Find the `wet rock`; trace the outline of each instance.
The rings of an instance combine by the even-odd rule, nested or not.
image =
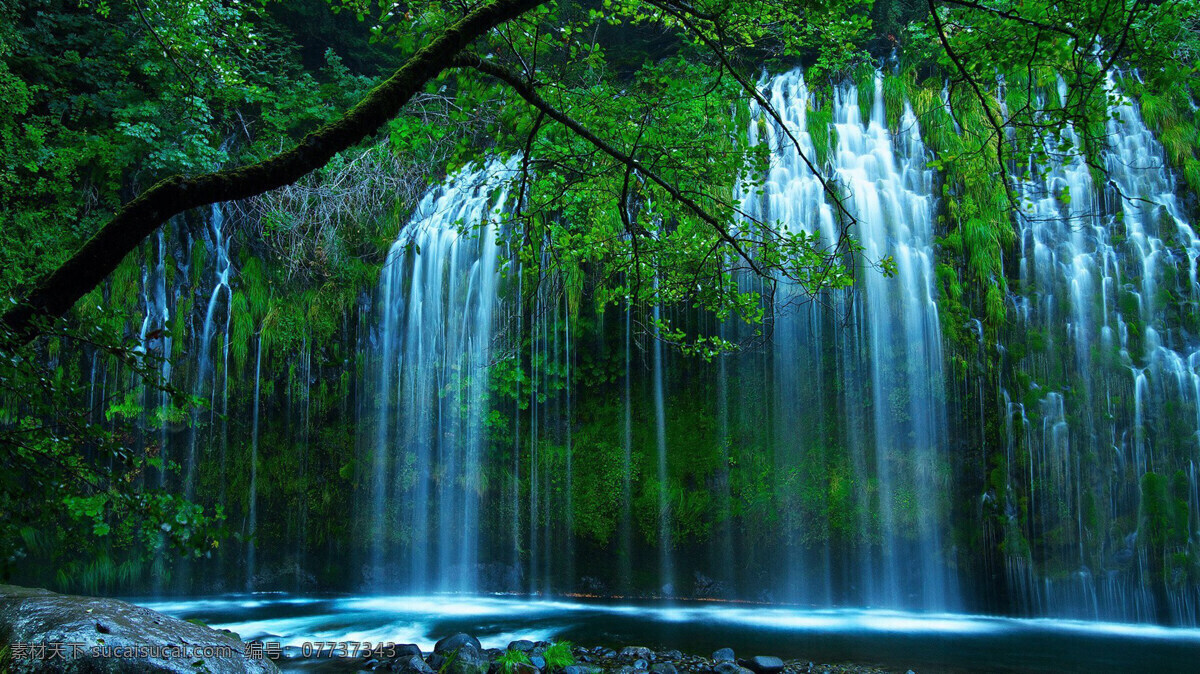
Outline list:
[[[436,671],[440,671],[446,661],[446,658],[440,654],[435,653],[427,656],[426,661],[429,666]]]
[[[44,590],[0,585],[0,632],[9,648],[6,671],[15,674],[34,672],[178,673],[204,671],[220,674],[279,672],[272,660],[247,657],[247,646],[235,635],[161,614],[154,611],[118,600],[57,594]],[[183,647],[213,649],[231,654],[196,657],[183,657]],[[101,657],[118,653],[118,649],[128,649],[119,657]],[[12,647],[22,645],[20,652]]]
[[[677,669],[673,664],[667,663],[658,663],[651,666],[649,670],[652,674],[677,674]]]
[[[481,653],[490,661],[493,662],[500,658],[503,655],[504,651],[500,649],[492,648],[486,649]]]
[[[487,674],[491,663],[481,651],[470,643],[465,643],[455,651],[444,654],[445,663],[438,671],[442,674]]]
[[[722,661],[713,666],[711,671],[715,674],[754,674],[749,670],[742,667],[735,662],[729,661]]]
[[[477,653],[482,652],[482,647],[478,639],[470,635],[463,633],[459,633],[444,638],[436,642],[434,649],[435,653],[443,654],[448,651],[453,651],[461,648],[465,645],[471,645]]]
[[[544,657],[540,654],[530,656],[530,663],[539,670],[546,670],[546,661]]]
[[[784,664],[780,658],[773,656],[763,656],[759,655],[745,660],[741,660],[740,664],[744,667],[758,674],[776,674],[783,670]]]
[[[593,666],[569,665],[562,670],[562,674],[601,674],[603,669]]]
[[[730,648],[720,648],[712,654],[712,660],[716,662],[734,662],[736,659],[734,651]]]
[[[399,644],[394,647],[395,656],[398,658],[409,656],[415,656],[422,659],[424,655],[419,647],[415,644]]]
[[[418,655],[409,654],[397,658],[389,662],[388,671],[399,672],[406,674],[433,674],[434,670]]]
[[[649,666],[648,661],[642,658],[639,658],[632,663],[632,666],[637,670],[648,670]]]
[[[683,658],[682,652],[678,650],[668,650],[661,653],[662,658],[668,660],[677,661]]]
[[[622,649],[617,656],[619,659],[628,661],[638,659],[644,659],[649,660],[652,652],[649,648],[629,646]]]
[[[517,640],[510,642],[506,650],[514,650],[527,653],[534,649],[534,642],[527,640]]]

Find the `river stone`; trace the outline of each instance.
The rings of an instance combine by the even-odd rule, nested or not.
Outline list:
[[[667,663],[658,663],[651,666],[649,670],[652,674],[677,674],[676,668],[673,664]]]
[[[736,663],[731,661],[722,661],[713,666],[711,671],[715,674],[754,674],[752,671],[742,667]]]
[[[210,672],[218,674],[279,672],[275,663],[265,657],[252,659],[246,656],[247,646],[236,635],[189,622],[118,600],[57,594],[46,590],[0,585],[0,642],[9,645],[7,672],[18,674],[33,672],[180,673]],[[231,656],[173,657],[170,653],[146,654],[141,656],[100,658],[92,651],[102,647],[119,648],[179,647],[229,649]],[[45,646],[46,659],[15,658],[12,647],[17,644],[32,645],[31,650],[40,651]],[[57,644],[63,644],[60,654]]]
[[[647,660],[640,658],[631,663],[635,670],[647,670],[649,666]]]
[[[534,649],[534,642],[527,640],[518,640],[510,642],[508,646],[508,650],[514,650],[527,653]]]
[[[638,647],[630,646],[622,649],[619,654],[618,657],[623,660],[629,660],[642,659],[649,660],[653,652],[649,648],[643,647]]]
[[[734,651],[729,647],[719,649],[712,654],[712,660],[715,662],[734,662],[736,659]]]
[[[562,674],[599,674],[604,671],[600,667],[591,666],[569,665],[562,670]]]
[[[667,650],[661,654],[664,659],[674,661],[682,659],[683,655],[681,651],[677,650]]]
[[[408,654],[392,660],[388,667],[389,671],[400,672],[407,674],[433,674],[434,671],[420,656]]]
[[[530,658],[530,663],[539,670],[543,670],[546,669],[546,662],[545,658],[541,655],[531,655]]]
[[[784,664],[780,658],[773,656],[765,656],[759,655],[740,662],[741,665],[757,674],[776,674],[783,670]]]
[[[461,648],[465,645],[471,645],[477,653],[482,652],[482,647],[478,639],[470,635],[463,633],[459,633],[444,638],[436,642],[434,649],[435,653],[443,654],[448,651],[456,650]]]
[[[420,648],[415,644],[396,644],[392,650],[395,654],[395,659],[410,656],[415,656],[419,658],[425,657]]]

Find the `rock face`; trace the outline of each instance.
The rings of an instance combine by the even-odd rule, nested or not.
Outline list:
[[[0,585],[0,643],[10,646],[9,672],[22,674],[36,672],[190,673],[209,672],[221,674],[264,673],[279,672],[278,668],[262,651],[246,644],[235,636],[118,600],[57,594],[43,590]]]

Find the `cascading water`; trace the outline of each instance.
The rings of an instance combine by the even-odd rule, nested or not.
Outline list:
[[[389,252],[379,290],[381,317],[376,343],[377,440],[371,451],[374,533],[371,562],[376,582],[400,582],[410,590],[474,590],[481,496],[481,455],[485,445],[488,377],[500,285],[502,281],[498,238],[514,164],[494,161],[481,168],[466,168],[424,198]],[[396,579],[388,571],[400,571],[408,575]]]
[[[1017,374],[1006,383],[1006,424],[1011,428],[1007,472],[1009,493],[1028,492],[1028,506],[1010,506],[1005,546],[1010,583],[1024,613],[1085,618],[1194,624],[1200,619],[1200,588],[1186,581],[1189,542],[1197,520],[1195,469],[1200,416],[1200,344],[1195,317],[1200,240],[1184,219],[1164,153],[1131,102],[1121,96],[1107,125],[1108,145],[1096,160],[1107,172],[1107,184],[1096,184],[1073,129],[1063,135],[1073,150],[1043,166],[1031,162],[1026,175],[1015,178],[1024,204],[1018,221],[1020,286],[1012,312],[1021,332],[1008,340],[1021,346]]]
[[[854,86],[836,89],[831,110],[836,141],[830,168],[856,221],[852,233],[864,247],[854,290],[829,293],[822,302],[807,303],[800,289],[785,282],[773,297],[771,363],[762,380],[773,382],[771,429],[778,475],[792,482],[781,489],[788,537],[787,598],[820,604],[861,603],[866,605],[939,609],[955,606],[957,592],[941,537],[945,524],[945,416],[940,328],[935,300],[932,243],[933,208],[932,172],[925,169],[926,154],[913,113],[906,104],[900,130],[894,135],[886,128],[881,79],[876,77],[873,108],[864,124]],[[768,143],[773,157],[762,194],[750,197],[746,213],[761,222],[818,235],[832,251],[841,237],[840,224],[819,180],[802,160],[795,145],[808,157],[817,156],[808,129],[807,110],[815,103],[798,71],[772,78],[762,90],[791,132],[789,136],[773,120],[751,125],[751,143]],[[859,542],[832,550],[829,530],[835,507],[847,516],[856,511]],[[820,473],[831,473],[847,483],[815,497],[810,493]],[[888,278],[875,264],[893,258],[896,278]]]
[[[231,240],[226,234],[224,212],[220,204],[213,204],[208,224],[211,231],[210,251],[215,255],[213,286],[208,301],[199,341],[196,345],[198,356],[197,374],[194,383],[195,392],[198,397],[209,387],[210,425],[214,424],[219,413],[221,417],[221,459],[223,468],[227,457],[227,428],[225,424],[228,402],[229,308],[232,298],[230,283],[232,265],[229,253]],[[185,496],[192,497],[195,488],[199,417],[199,410],[193,411],[185,480]],[[215,368],[212,353],[219,318],[223,318],[221,327],[224,337],[221,344],[222,367],[219,373]],[[224,295],[226,311],[222,316],[218,316],[217,310]]]
[[[799,71],[766,80],[761,87],[791,134],[752,106],[750,143],[771,147],[772,160],[760,192],[743,194],[748,216],[786,231],[815,234],[833,250],[847,228],[859,244],[854,287],[810,298],[796,285],[744,278],[742,287],[764,291],[769,341],[721,358],[711,370],[711,440],[719,445],[716,469],[703,474],[718,512],[728,516],[707,531],[712,543],[701,556],[674,529],[672,482],[679,472],[673,395],[696,373],[647,335],[641,372],[633,367],[635,308],[624,307],[623,328],[609,335],[625,366],[616,365],[610,444],[624,461],[607,486],[615,494],[609,543],[612,591],[662,591],[702,567],[728,583],[725,596],[749,587],[763,598],[809,604],[952,610],[964,605],[959,580],[959,528],[977,524],[954,521],[952,465],[947,382],[934,270],[936,185],[916,117],[904,103],[896,129],[887,129],[882,77],[869,93],[844,85],[823,101],[810,94]],[[1164,574],[1200,513],[1195,437],[1200,426],[1200,364],[1188,311],[1200,298],[1196,271],[1200,244],[1182,218],[1161,150],[1127,103],[1108,125],[1114,144],[1102,154],[1112,182],[1099,188],[1082,161],[1058,161],[1015,182],[1029,204],[1019,223],[1019,275],[1000,394],[1007,441],[984,480],[1005,479],[1003,547],[1012,599],[1026,613],[1194,623],[1197,586]],[[393,247],[378,289],[378,328],[371,345],[375,424],[363,458],[371,504],[370,579],[415,590],[477,590],[480,562],[506,561],[505,587],[539,594],[576,588],[575,566],[596,568],[577,538],[580,468],[596,438],[574,432],[578,410],[593,405],[588,392],[572,388],[572,374],[580,370],[574,313],[560,279],[545,280],[532,294],[504,287],[503,267],[516,264],[496,239],[515,164],[498,162],[456,174],[427,195]],[[511,444],[490,448],[485,424],[489,368],[505,357],[530,368],[516,384]],[[792,143],[808,157],[827,156],[824,167],[854,221],[842,217]],[[529,305],[511,313],[520,340],[504,355],[492,343],[506,338],[501,306],[514,295]],[[721,337],[752,344],[745,327],[727,321],[713,328]],[[1152,519],[1164,503],[1174,523],[1151,531]],[[977,320],[964,328],[978,337],[980,354],[990,333]],[[818,153],[812,131],[829,140],[828,152]],[[645,307],[647,322],[670,309]]]

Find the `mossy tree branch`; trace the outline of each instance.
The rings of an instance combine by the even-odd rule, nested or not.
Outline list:
[[[456,54],[497,26],[543,4],[549,0],[495,0],[472,11],[437,35],[345,115],[309,134],[294,148],[248,166],[193,176],[178,175],[162,180],[120,208],[76,253],[43,280],[25,298],[0,316],[0,344],[14,348],[24,345],[34,338],[48,323],[65,314],[77,301],[100,284],[138,245],[172,217],[193,208],[251,197],[292,183],[329,162],[338,153],[374,134],[432,79],[445,69]]]

